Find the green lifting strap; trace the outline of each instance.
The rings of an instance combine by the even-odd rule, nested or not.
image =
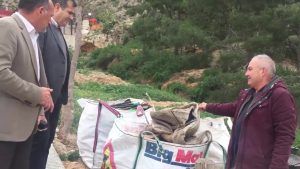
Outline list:
[[[138,158],[140,154],[142,147],[143,141],[143,137],[145,134],[152,135],[154,138],[159,148],[159,151],[162,155],[163,151],[162,146],[161,147],[160,141],[155,135],[154,133],[147,131],[142,131],[139,135],[139,145],[137,154],[135,160],[134,164],[133,169],[136,169],[137,164],[138,160]]]
[[[214,143],[218,145],[222,150],[223,156],[224,169],[225,169],[226,165],[226,159],[227,153],[224,147],[219,143],[215,141],[210,141],[208,144],[204,154],[204,158],[206,158],[208,154],[208,151],[212,143]]]

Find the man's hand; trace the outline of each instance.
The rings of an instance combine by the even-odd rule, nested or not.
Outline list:
[[[46,115],[39,115],[37,121],[38,127],[37,125],[37,130],[40,132],[46,131],[48,129],[48,125],[47,120],[45,116]]]
[[[46,119],[45,115],[39,115],[37,121],[37,125],[39,125],[41,121],[43,121],[47,123],[47,119]]]
[[[49,88],[44,87],[40,87],[42,88],[42,96],[40,104],[44,107],[45,111],[52,112],[54,108],[54,104],[52,99],[51,92],[54,90]]]
[[[205,102],[203,102],[198,105],[200,110],[205,111],[206,109],[207,103]]]

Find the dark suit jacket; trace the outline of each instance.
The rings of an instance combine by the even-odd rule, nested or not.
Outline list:
[[[24,24],[16,14],[11,15],[13,16],[0,18],[0,29],[1,27],[0,36],[0,141],[13,141],[15,142],[24,141],[33,133],[38,114],[43,111],[42,107],[39,105],[42,93],[40,86],[47,86],[47,82],[41,57],[40,58],[40,79],[37,78],[37,66],[35,52],[28,32]]]
[[[58,35],[59,36],[56,25],[50,24],[45,33],[41,33],[39,37],[39,43],[42,53],[44,64],[46,74],[49,86],[53,89],[52,96],[54,103],[57,101],[58,97],[62,97],[62,104],[66,104],[68,100],[68,84],[70,69],[70,58],[68,50],[69,49],[65,49],[66,51],[66,55],[68,56],[64,56],[63,47],[64,46],[59,45],[59,39]],[[67,66],[67,72],[65,72],[65,66]],[[66,44],[65,40],[64,43]],[[67,48],[67,45],[65,45],[66,47]]]

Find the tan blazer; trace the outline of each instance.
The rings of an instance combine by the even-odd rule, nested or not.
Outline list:
[[[39,86],[46,86],[47,82],[41,56],[40,57],[40,81],[37,80],[37,67],[34,49],[28,32],[25,26],[21,20],[17,15],[14,14],[10,17],[0,18],[0,98],[0,141],[11,141],[16,142],[25,140],[32,134],[35,129],[38,114],[44,110],[39,104],[41,97],[41,90]]]

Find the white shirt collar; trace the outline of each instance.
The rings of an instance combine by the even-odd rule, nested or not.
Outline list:
[[[40,71],[39,56],[37,40],[39,35],[37,31],[35,29],[33,25],[23,16],[18,12],[16,12],[16,14],[21,20],[24,24],[28,32],[34,49],[36,61],[37,67],[37,77],[39,81],[40,79]]]
[[[38,34],[32,24],[23,16],[18,12],[15,13],[19,16],[20,20],[21,19],[30,35],[31,35],[35,36],[33,37],[38,36]]]
[[[51,23],[55,25],[57,27],[59,27],[58,23],[57,23],[53,17],[51,17]]]

